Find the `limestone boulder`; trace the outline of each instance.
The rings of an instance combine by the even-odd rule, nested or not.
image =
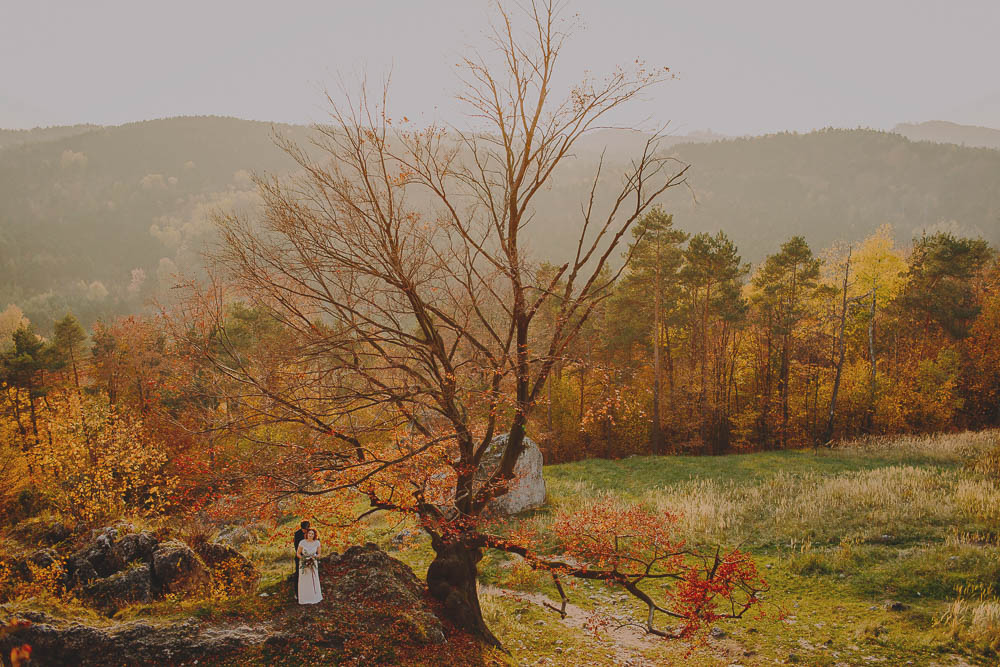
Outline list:
[[[215,539],[216,543],[222,544],[237,548],[254,541],[254,536],[247,528],[241,525],[230,525],[222,528]]]
[[[45,548],[37,550],[28,556],[27,560],[38,568],[49,568],[58,563],[59,559],[58,554],[52,548]]]
[[[112,552],[117,559],[126,564],[136,562],[151,563],[153,555],[158,545],[158,541],[154,535],[148,532],[137,532],[124,535],[113,544]]]
[[[141,563],[152,564],[152,556],[158,545],[157,540],[154,535],[148,532],[125,532],[135,528],[125,525],[118,525],[92,531],[88,542],[80,549],[69,556],[66,562],[66,585],[70,588],[87,585],[95,580],[110,577],[124,570],[130,563]]]
[[[99,531],[93,531],[89,544],[72,556],[70,560],[86,560],[100,578],[110,576],[122,570],[126,564],[114,549],[115,541],[118,536],[118,530],[114,528],[106,528]]]
[[[96,570],[87,558],[81,555],[75,555],[67,561],[65,576],[66,587],[72,589],[86,585],[99,578],[99,576]]]
[[[491,500],[487,508],[487,514],[503,516],[512,515],[543,506],[546,496],[546,490],[543,472],[543,457],[539,445],[525,436],[523,451],[515,463],[513,479],[509,480],[506,493]],[[494,438],[482,459],[477,476],[478,483],[483,485],[498,468],[508,443],[509,434],[503,434]]]
[[[273,631],[243,625],[224,627],[203,627],[193,619],[171,624],[136,622],[99,628],[60,619],[38,612],[24,614],[30,625],[0,639],[0,650],[5,656],[15,646],[25,643],[32,645],[32,664],[60,667],[106,667],[110,665],[152,665],[211,664],[231,658],[234,654],[257,647],[274,638]]]

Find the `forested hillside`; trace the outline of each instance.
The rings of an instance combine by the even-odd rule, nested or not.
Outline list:
[[[929,121],[921,123],[900,123],[893,130],[913,141],[927,141],[941,143],[951,143],[973,147],[1000,148],[1000,129],[970,125],[965,125],[944,121]]]
[[[73,309],[83,321],[135,310],[180,268],[197,266],[198,254],[208,234],[207,213],[215,207],[238,207],[250,201],[249,169],[282,171],[288,166],[284,154],[272,144],[272,124],[211,117],[196,117],[152,121],[98,129],[52,141],[23,144],[0,151],[0,302],[17,304],[44,330],[55,316]],[[298,132],[298,128],[282,127],[282,131]]]
[[[803,235],[814,248],[863,238],[884,223],[891,223],[899,242],[908,243],[923,231],[948,231],[965,236],[982,237],[995,245],[1000,239],[1000,151],[924,142],[912,142],[899,135],[867,130],[830,130],[801,135],[789,133],[706,144],[681,145],[675,149],[679,157],[692,165],[689,179],[698,202],[675,192],[667,204],[681,228],[690,231],[724,230],[737,244],[745,258],[755,263],[792,235]]]
[[[169,284],[178,270],[194,271],[202,264],[199,254],[212,234],[207,217],[213,209],[245,209],[255,201],[249,171],[285,172],[292,163],[272,142],[274,128],[301,141],[307,137],[306,128],[218,117],[184,117],[105,128],[53,128],[0,134],[0,306],[16,303],[42,332],[70,309],[87,325],[99,318],[135,311]],[[803,235],[814,248],[865,237],[885,222],[892,224],[899,242],[906,244],[923,230],[945,230],[998,243],[1000,235],[1000,151],[911,141],[899,135],[865,130],[829,130],[802,135],[792,134],[696,143],[675,143],[716,138],[710,135],[671,139],[667,148],[690,166],[687,189],[677,188],[663,201],[681,229],[690,232],[725,230],[746,260],[756,263],[792,235]],[[534,258],[559,260],[565,252],[566,229],[579,224],[580,208],[564,203],[582,201],[604,146],[606,181],[598,189],[598,200],[612,191],[624,161],[643,147],[643,134],[605,131],[586,138],[576,152],[576,159],[562,165],[548,191],[539,199],[537,215],[546,221],[532,232]]]
[[[47,141],[52,141],[85,133],[100,128],[96,125],[80,124],[69,126],[40,127],[27,130],[0,129],[0,149],[14,146],[23,145]]]

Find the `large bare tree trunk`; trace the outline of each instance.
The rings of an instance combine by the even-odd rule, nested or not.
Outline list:
[[[447,542],[436,536],[432,536],[432,544],[436,556],[428,568],[427,575],[428,590],[435,599],[442,603],[445,613],[455,625],[489,646],[500,647],[501,643],[489,629],[484,620],[478,596],[478,563],[482,557],[482,549],[458,542]]]

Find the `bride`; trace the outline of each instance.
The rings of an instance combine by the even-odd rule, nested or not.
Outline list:
[[[319,577],[319,561],[321,546],[316,529],[310,528],[297,548],[297,555],[300,561],[300,570],[298,580],[298,598],[299,604],[316,604],[322,600],[322,595]]]

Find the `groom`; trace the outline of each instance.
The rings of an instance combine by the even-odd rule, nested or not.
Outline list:
[[[298,600],[298,584],[300,564],[300,560],[297,555],[299,543],[304,539],[310,526],[310,522],[307,519],[300,522],[300,528],[294,533],[294,537],[295,563],[294,584],[295,596]]]

